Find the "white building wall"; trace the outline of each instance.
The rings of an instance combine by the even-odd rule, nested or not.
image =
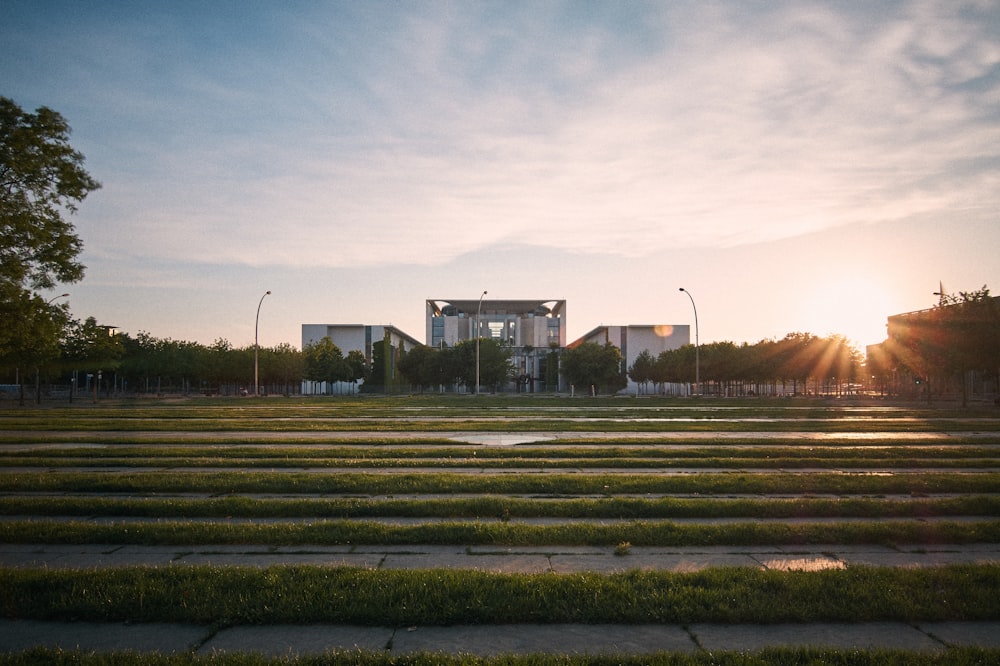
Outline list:
[[[676,349],[691,343],[690,325],[676,325],[660,324],[652,325],[603,326],[592,330],[575,343],[591,342],[603,345],[609,342],[623,352],[624,369],[626,373],[643,351],[648,351],[655,359],[661,352]],[[623,392],[638,393],[640,387],[629,378],[627,385]],[[677,393],[685,390],[681,384],[670,388],[671,392]]]
[[[408,351],[421,343],[391,325],[336,324],[303,324],[302,329],[302,348],[318,342],[327,336],[339,348],[345,357],[352,351],[361,351],[370,365],[372,359],[372,344],[383,340],[388,330],[390,347]],[[304,395],[315,394],[348,394],[356,392],[356,384],[349,382],[340,382],[332,383],[303,381],[302,391]]]

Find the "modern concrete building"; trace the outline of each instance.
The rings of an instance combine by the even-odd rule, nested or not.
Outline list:
[[[452,346],[461,341],[483,337],[505,342],[513,347],[532,347],[537,348],[564,347],[566,343],[566,300],[482,300],[481,305],[479,299],[429,299],[426,303],[426,344],[433,347]],[[476,330],[477,315],[479,323],[478,336]]]
[[[330,338],[346,357],[348,353],[355,350],[363,353],[368,367],[371,367],[374,359],[373,350],[375,343],[382,342],[387,345],[389,351],[383,371],[384,375],[382,383],[388,387],[398,380],[395,365],[400,353],[421,345],[420,341],[391,325],[339,324],[302,324],[302,349],[325,338]],[[342,381],[332,386],[325,383],[303,382],[303,394],[320,393],[342,393],[352,391],[354,386]]]
[[[569,345],[572,348],[584,343],[590,342],[602,345],[610,343],[621,351],[623,362],[622,371],[626,373],[643,351],[647,351],[655,358],[662,352],[679,348],[690,343],[690,325],[671,325],[662,324],[658,325],[600,325]],[[640,388],[629,379],[625,392],[636,393]]]
[[[475,299],[427,299],[426,304],[426,345],[438,348],[449,347],[465,340],[473,340],[478,337],[489,338],[509,344],[513,351],[512,362],[517,379],[515,383],[518,390],[529,392],[545,390],[558,390],[558,374],[548,367],[549,353],[566,346],[566,300],[484,300]]]
[[[475,299],[427,299],[426,304],[426,344],[439,350],[479,336],[499,341],[511,347],[515,380],[506,389],[521,392],[564,391],[568,389],[559,372],[559,353],[567,347],[566,320],[566,301],[558,299]],[[302,329],[302,348],[328,337],[345,355],[354,350],[362,351],[370,367],[373,361],[373,345],[382,340],[388,344],[389,352],[384,370],[384,385],[389,386],[398,381],[395,366],[400,354],[422,343],[391,325],[334,324],[303,324]],[[686,325],[599,326],[568,346],[575,346],[584,342],[611,343],[620,349],[624,360],[623,372],[627,370],[643,350],[655,357],[662,351],[676,349],[690,342],[690,327]],[[353,391],[353,385],[330,386],[306,382],[302,393],[339,393]],[[630,380],[627,390],[635,393],[639,388]]]

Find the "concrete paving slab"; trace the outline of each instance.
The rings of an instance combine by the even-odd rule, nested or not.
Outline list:
[[[466,546],[458,545],[430,545],[420,544],[398,545],[366,545],[358,544],[350,552],[359,553],[398,554],[439,554],[443,556],[454,556],[467,554],[470,550]]]
[[[763,566],[749,555],[736,553],[690,554],[654,554],[633,552],[622,556],[606,555],[554,555],[550,558],[552,572],[559,573],[594,572],[601,573],[614,573],[633,569],[652,570],[664,570],[678,572],[698,571],[709,567],[742,566],[761,568]]]
[[[633,547],[633,552],[638,553],[644,552],[674,554],[689,555],[748,554],[752,555],[763,554],[779,554],[788,552],[777,545],[744,546],[734,545],[725,545],[723,546],[682,546],[660,547]]]
[[[122,546],[114,547],[113,553],[129,555],[135,554],[148,555],[161,555],[175,557],[182,555],[195,549],[195,547],[188,546],[166,545],[124,545]]]
[[[60,556],[43,553],[29,553],[0,553],[0,567],[11,568],[32,568],[53,567]]]
[[[838,558],[845,562],[848,566],[855,565],[862,565],[884,567],[924,567],[941,566],[953,564],[965,564],[988,563],[1000,561],[989,553],[968,552],[964,550],[958,550],[951,552],[922,553],[918,552],[862,553],[849,554],[849,553],[838,554]]]
[[[181,565],[241,566],[256,567],[264,567],[278,565],[309,565],[374,568],[379,568],[383,559],[382,554],[322,553],[305,553],[301,554],[285,553],[201,553],[197,552],[186,555],[173,563]]]
[[[958,563],[972,562],[987,563],[1000,562],[1000,544],[972,544],[968,545],[940,544],[939,545],[917,546],[903,546],[899,547],[900,552],[913,554],[915,557],[953,559]]]
[[[20,568],[35,567],[68,568],[79,568],[144,565],[160,565],[169,564],[174,555],[168,550],[144,553],[136,550],[124,551],[121,546],[104,544],[82,545],[29,545],[25,544],[19,548],[7,547],[0,551],[0,565]]]
[[[776,545],[771,548],[772,551],[788,554],[814,555],[865,554],[870,553],[881,554],[898,552],[897,548],[875,544],[832,544],[819,546],[784,545]]]
[[[83,568],[106,567],[135,566],[165,566],[171,564],[174,558],[173,554],[117,553],[103,554],[98,553],[84,554],[71,554],[63,555],[53,560],[49,566],[60,568]]]
[[[83,553],[109,553],[118,550],[122,546],[111,544],[0,544],[0,553],[42,553],[56,555]]]
[[[1000,622],[960,622],[924,623],[917,627],[902,623],[746,625],[698,624],[686,629],[679,625],[479,625],[440,627],[415,626],[405,629],[343,625],[260,625],[231,627],[215,633],[208,626],[176,624],[136,624],[0,620],[0,653],[18,652],[35,647],[104,651],[119,650],[214,653],[219,652],[254,652],[271,656],[319,654],[329,650],[387,650],[399,654],[425,651],[490,656],[504,653],[591,654],[646,654],[659,651],[692,652],[699,649],[749,651],[778,646],[854,649],[890,648],[923,651],[943,650],[947,646],[1000,647]]]
[[[299,564],[399,568],[462,568],[508,572],[615,572],[633,569],[685,572],[723,566],[746,566],[784,570],[813,570],[839,568],[846,566],[919,567],[964,563],[1000,563],[1000,544],[943,545],[927,548],[911,546],[897,550],[882,546],[758,547],[634,547],[625,555],[614,555],[614,547],[568,546],[527,546],[523,547],[406,545],[392,546],[288,546],[278,547],[243,545],[155,546],[0,544],[0,566],[15,568],[47,567],[56,568],[80,568],[122,566],[162,566],[171,564],[268,566],[275,564]]]
[[[529,554],[539,554],[548,556],[562,554],[590,554],[611,555],[613,548],[598,546],[568,546],[564,545],[526,546],[509,547],[490,545],[472,545],[474,546],[463,547],[462,551],[472,555],[491,554],[510,554],[514,553]]]
[[[932,650],[943,649],[943,644],[906,623],[877,623],[851,624],[846,623],[754,625],[747,624],[725,625],[691,625],[690,630],[700,645],[707,650],[754,650],[775,646],[802,647],[826,647],[840,649],[892,648],[914,650]]]
[[[385,556],[381,569],[423,569],[432,568],[469,569],[501,573],[545,573],[550,571],[549,558],[543,555],[520,554],[502,555],[476,555],[416,554],[390,553]]]
[[[124,650],[155,651],[164,653],[189,652],[202,642],[209,634],[209,628],[196,625],[155,623],[145,624],[101,623],[78,622],[57,623],[22,620],[0,620],[0,652],[17,652],[36,647],[58,648],[67,650],[100,651]]]
[[[324,545],[316,545],[304,544],[306,545],[284,546],[277,546],[270,550],[275,553],[337,553],[341,554],[355,552],[355,547],[347,545],[328,546]],[[360,549],[356,552],[365,552]]]
[[[437,652],[483,656],[493,656],[501,654],[645,654],[661,651],[693,652],[698,648],[689,634],[681,627],[672,625],[513,625],[487,626],[472,625],[449,627],[418,627],[397,631],[391,648],[394,653]]]
[[[342,625],[269,625],[265,626],[239,626],[221,630],[197,650],[198,654],[209,654],[223,652],[253,652],[272,657],[293,656],[321,654],[331,650],[350,650],[361,649],[375,651],[385,650],[390,646],[394,633],[392,628]]]
[[[487,433],[467,433],[459,434],[449,437],[450,440],[464,443],[477,444],[487,446],[512,446],[550,441],[553,437],[544,435],[531,433],[510,433],[491,432]]]
[[[951,646],[972,646],[984,648],[1000,648],[1000,622],[941,622],[937,623],[920,623],[917,628]]]

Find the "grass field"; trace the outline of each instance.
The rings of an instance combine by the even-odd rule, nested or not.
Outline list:
[[[283,546],[417,544],[528,546],[615,546],[626,564],[632,546],[878,545],[1000,544],[1000,414],[995,408],[951,409],[842,402],[452,397],[141,401],[0,409],[0,544],[98,544]],[[853,566],[824,571],[778,571],[732,566],[693,572],[636,569],[620,573],[530,574],[435,569],[389,570],[309,565],[64,568],[5,567],[0,570],[0,607],[5,618],[196,622],[214,624],[337,622],[384,625],[537,622],[632,623],[1000,620],[1000,562],[909,568]],[[996,651],[949,650],[934,657],[903,652],[784,651],[747,655],[662,655],[663,663],[987,663],[1000,657]],[[8,663],[44,663],[62,658],[48,650],[1,659]],[[342,663],[388,663],[378,655],[354,655]],[[514,446],[499,435],[518,433]],[[501,663],[556,663],[512,659]],[[246,655],[241,663],[266,663]]]

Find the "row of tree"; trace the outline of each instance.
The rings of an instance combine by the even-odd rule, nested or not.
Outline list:
[[[250,390],[253,385],[255,357],[259,366],[260,384],[271,391],[298,392],[302,378],[309,372],[309,361],[304,353],[287,344],[257,350],[252,346],[236,348],[222,338],[210,345],[155,337],[145,332],[132,336],[98,324],[93,317],[84,321],[70,320],[64,328],[55,354],[36,365],[36,372],[44,381],[68,386],[77,391],[91,390],[95,396],[113,391],[135,393],[188,392],[194,391],[227,394]]]
[[[726,395],[837,393],[854,390],[865,377],[880,381],[903,372],[926,392],[931,386],[965,392],[968,382],[961,379],[974,371],[1000,389],[1000,301],[984,290],[943,298],[940,307],[891,319],[889,340],[863,365],[860,353],[841,336],[818,337],[807,333],[792,333],[781,339],[738,345],[728,341],[665,351],[656,356],[643,350],[629,369],[624,368],[620,350],[610,344],[585,343],[565,350],[550,350],[545,356],[546,373],[555,368],[576,391],[612,393],[624,387],[628,377],[646,392],[666,392],[673,385],[691,386],[700,379],[699,392]],[[22,377],[34,375],[65,382],[70,376],[101,376],[108,386],[137,392],[190,391],[233,393],[250,388],[255,354],[254,347],[235,348],[223,339],[210,345],[114,333],[91,318],[82,322],[68,319],[63,306],[47,304],[50,326],[62,326],[61,339],[47,360],[19,367]],[[387,367],[394,363],[403,383],[416,390],[463,387],[473,391],[478,373],[479,385],[491,391],[504,390],[515,378],[511,363],[512,349],[493,339],[470,340],[442,349],[420,346],[401,354],[381,341],[375,343],[371,362],[357,349],[344,354],[328,337],[299,351],[287,344],[257,350],[260,384],[269,392],[297,393],[302,380],[329,383],[364,381],[370,387],[382,388]]]
[[[436,390],[442,387],[462,386],[474,392],[478,375],[479,386],[491,391],[503,389],[513,377],[513,369],[511,365],[512,351],[510,347],[492,339],[482,338],[478,340],[467,340],[450,347],[440,349],[424,346],[413,348],[399,358],[398,365],[399,371],[413,387],[422,390]]]
[[[862,375],[862,356],[843,336],[818,337],[808,333],[790,333],[780,340],[765,340],[752,344],[737,345],[731,342],[715,342],[696,348],[692,345],[662,352],[656,358],[647,352],[641,353],[629,370],[629,377],[644,388],[650,384],[661,389],[667,384],[691,384],[700,379],[699,392],[723,395],[783,395],[807,392],[832,394],[851,391]]]
[[[719,342],[701,346],[687,345],[678,349],[665,351],[654,357],[648,350],[640,353],[631,367],[625,369],[620,349],[611,344],[585,343],[548,354],[547,367],[557,366],[567,385],[581,393],[613,393],[625,387],[629,378],[647,392],[666,392],[666,386],[691,386],[700,378],[699,392],[724,395],[795,394],[806,392],[835,394],[854,390],[862,372],[862,360],[859,352],[842,336],[819,337],[806,333],[793,333],[778,341],[766,340],[753,344],[737,345],[731,342]],[[456,385],[471,387],[475,384],[475,340],[444,349],[420,347],[410,351],[399,360],[399,369],[414,387],[426,390]],[[483,339],[480,343],[480,385],[492,389],[502,387],[514,378],[510,364],[511,350],[493,340]]]

